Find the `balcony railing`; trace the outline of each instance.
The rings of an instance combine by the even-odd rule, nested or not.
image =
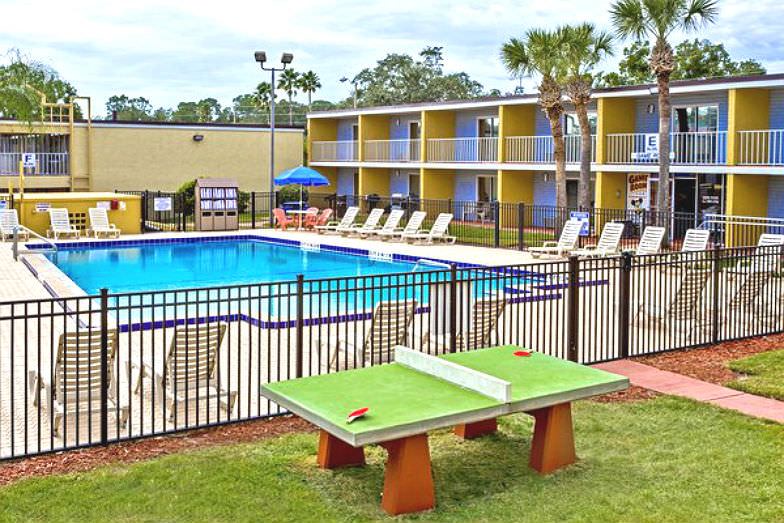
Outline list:
[[[517,136],[506,138],[506,161],[517,163],[554,163],[554,143],[551,136]],[[566,163],[579,163],[581,158],[581,136],[577,135],[565,136]],[[595,161],[596,136],[592,134],[591,162]]]
[[[498,139],[494,137],[477,137],[475,138],[440,138],[427,140],[427,162],[466,163],[498,162]]]
[[[768,165],[775,166],[784,165],[784,129],[777,129],[773,130],[760,130],[738,131],[738,156],[737,163],[741,165]]]
[[[343,140],[339,141],[312,141],[311,148],[312,161],[350,162],[354,162],[358,161],[358,142],[355,140]]]
[[[69,161],[69,153],[61,152],[57,153],[35,153],[36,159],[36,167],[26,169],[25,176],[65,176],[70,174]],[[22,153],[14,153],[4,152],[0,154],[0,176],[18,175],[22,158]]]
[[[673,132],[670,136],[670,159],[673,164],[690,165],[718,165],[726,163],[726,131],[706,131],[704,132]],[[655,145],[651,148],[651,143],[655,143],[650,134],[638,133],[625,133],[621,134],[607,134],[606,163],[615,164],[656,164],[659,160],[658,149]]]
[[[364,143],[364,161],[391,162],[420,162],[420,147],[421,141],[418,139],[398,139],[396,140],[366,140]]]

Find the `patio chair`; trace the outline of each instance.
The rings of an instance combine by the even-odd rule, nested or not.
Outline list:
[[[404,233],[400,236],[407,242],[419,242],[431,244],[437,241],[452,244],[456,243],[456,236],[448,235],[448,228],[453,218],[452,213],[440,213],[436,219],[433,225],[429,231],[419,230],[412,233]]]
[[[498,320],[506,305],[506,299],[502,296],[494,296],[476,300],[473,304],[472,309],[470,325],[468,329],[459,331],[456,336],[456,351],[463,351],[488,347],[491,343],[492,334],[496,331]],[[439,348],[447,348],[448,344],[444,335],[434,336],[427,332],[423,337],[422,343],[424,348],[435,341]]]
[[[121,231],[113,224],[109,222],[107,210],[102,208],[89,208],[88,212],[90,220],[90,232],[92,232],[96,238],[103,237],[119,238]]]
[[[20,225],[16,209],[0,209],[0,236],[4,242],[6,239],[13,240],[16,230],[20,240],[27,241],[29,240],[30,235],[28,230]]]
[[[323,226],[327,224],[333,213],[333,210],[330,208],[324,208],[318,216],[314,225],[314,229],[317,226]]]
[[[71,419],[80,426],[87,426],[91,422],[97,424],[101,410],[101,331],[97,329],[85,329],[67,332],[60,335],[52,374],[41,368],[28,372],[28,382],[32,403],[36,408],[40,405],[47,409],[51,406],[51,426],[55,437],[65,433],[65,424]],[[118,338],[116,329],[108,329],[107,364],[108,380],[105,384],[109,402],[108,413],[119,413],[119,426],[124,427],[128,417],[128,406],[119,404],[117,397],[115,358]]]
[[[295,223],[295,219],[287,217],[284,210],[280,208],[274,208],[273,213],[278,229],[279,227],[282,231],[286,231],[288,226],[293,226]]]
[[[400,221],[404,215],[404,211],[400,209],[391,210],[383,226],[383,227],[370,230],[357,231],[356,233],[361,237],[366,238],[378,234],[386,232],[391,232],[397,230]]]
[[[80,231],[71,225],[67,209],[63,208],[55,208],[49,209],[50,227],[46,234],[58,241],[60,236],[64,236],[76,239],[80,239]]]
[[[175,327],[174,334],[162,365],[156,366],[149,362],[142,362],[140,367],[134,362],[128,362],[130,379],[136,370],[134,392],[138,394],[143,377],[151,377],[156,389],[164,392],[158,394],[168,411],[170,420],[174,420],[176,404],[185,403],[187,409],[188,401],[217,399],[220,406],[231,415],[238,391],[227,390],[220,381],[217,365],[220,347],[226,331],[226,323],[205,323],[194,325],[180,325]]]
[[[353,224],[360,210],[358,206],[352,206],[347,208],[342,219],[339,221],[331,221],[324,225],[319,225],[315,226],[316,233],[338,233],[342,230],[350,228]]]
[[[705,316],[701,310],[704,290],[711,274],[711,270],[702,268],[687,268],[683,272],[674,296],[663,306],[658,303],[643,302],[639,305],[635,318],[635,325],[642,326],[646,317],[657,321],[662,329],[666,332],[675,324],[684,325],[688,332],[687,341],[704,327],[704,323],[700,323]],[[645,295],[649,298],[659,296],[659,292]]]
[[[384,213],[383,208],[373,208],[366,218],[365,222],[361,225],[357,224],[353,224],[345,228],[338,228],[335,230],[344,236],[367,233],[378,228],[378,225]]]
[[[334,349],[329,359],[329,367],[333,370],[351,368],[373,364],[388,363],[393,354],[393,347],[406,344],[408,340],[408,331],[418,304],[416,300],[406,300],[380,301],[375,305],[370,323],[362,338],[355,341],[350,335],[350,330],[347,325],[345,336],[337,338],[334,343]]]
[[[725,296],[730,296],[729,300],[720,300],[718,313],[720,326],[729,325],[750,325],[754,323],[762,322],[766,324],[770,323],[769,295],[765,291],[773,276],[772,266],[768,266],[768,270],[747,270],[734,279],[734,285]],[[732,315],[733,321],[728,321]],[[781,314],[778,310],[776,315]]]
[[[426,216],[426,211],[414,211],[411,215],[405,227],[404,228],[384,229],[375,231],[374,234],[383,240],[401,240],[404,235],[416,233],[420,228]]]
[[[319,211],[317,207],[309,207],[303,217],[303,221],[302,226],[305,229],[312,230],[317,224],[319,217]]]
[[[549,255],[559,257],[564,256],[575,249],[583,223],[582,221],[570,219],[565,224],[558,241],[545,241],[541,247],[532,247],[528,249],[532,257],[537,258],[542,255]]]
[[[708,243],[710,236],[710,230],[698,229],[687,229],[681,248],[681,252],[694,252],[707,250]]]
[[[781,262],[781,249],[775,249],[775,247],[780,247],[784,246],[784,234],[762,233],[759,239],[756,248],[749,254],[740,254],[739,259],[734,266],[728,269],[729,275],[743,274],[748,272],[775,271],[779,266]]]
[[[625,226],[623,223],[613,222],[607,222],[604,226],[597,244],[584,246],[583,248],[572,251],[571,254],[581,257],[598,257],[611,256],[617,254],[620,242]]]
[[[664,227],[651,226],[647,226],[644,230],[636,249],[632,253],[638,256],[656,254],[660,251],[666,230]]]

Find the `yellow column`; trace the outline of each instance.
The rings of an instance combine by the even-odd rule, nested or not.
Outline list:
[[[728,95],[727,160],[728,165],[737,165],[739,157],[738,131],[767,129],[769,125],[770,103],[768,89],[730,89]],[[729,172],[727,176],[725,191],[725,204],[726,214],[736,216],[750,216],[765,217],[768,213],[768,189],[769,175],[736,174]],[[747,235],[743,235],[730,225],[726,230],[725,245],[730,246],[756,242],[756,238],[751,238]],[[757,150],[750,153],[761,158],[767,158],[768,150],[763,143]]]
[[[360,115],[358,120],[359,128],[359,162],[366,161],[365,146],[365,140],[389,140],[389,115]],[[370,194],[377,194],[384,197],[389,196],[389,169],[359,167],[359,194],[363,196]]]
[[[427,140],[435,138],[453,138],[455,134],[454,128],[455,124],[455,116],[453,111],[422,111],[421,122],[421,157],[424,164],[430,160],[427,156]],[[420,179],[420,197],[424,199],[454,199],[454,172],[450,170],[445,170],[429,168],[422,168]]]
[[[420,177],[421,191],[420,196],[424,199],[454,199],[454,181],[455,175],[453,170],[429,169],[424,168]]]
[[[607,134],[622,133],[633,133],[635,129],[635,102],[633,98],[598,98],[597,103],[597,126],[596,163],[600,165],[606,162],[606,146]],[[595,208],[620,209],[625,209],[626,173],[622,172],[610,172],[600,171],[596,173],[595,194]]]
[[[501,105],[499,109],[499,161],[503,163],[513,160],[507,147],[507,138],[517,136],[533,136],[535,131],[535,112],[538,106],[532,105]],[[508,170],[500,169],[498,173],[498,201],[505,203],[522,203],[531,204],[535,203],[533,195],[534,189],[534,173],[529,171]]]
[[[312,141],[337,141],[337,119],[308,118],[307,122],[307,135],[306,146],[308,163],[312,162]]]
[[[359,186],[358,190],[360,195],[365,196],[369,194],[376,194],[383,197],[389,196],[389,169],[385,168],[381,168],[359,167]]]

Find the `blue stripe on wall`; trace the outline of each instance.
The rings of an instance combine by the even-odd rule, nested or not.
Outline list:
[[[390,194],[396,194],[409,195],[409,171],[390,169]]]
[[[338,177],[337,184],[337,195],[351,195],[355,194],[354,187],[354,169],[344,168],[338,168],[337,173]]]
[[[726,91],[721,93],[709,93],[682,95],[676,95],[672,96],[672,106],[697,105],[703,106],[708,105],[719,105],[718,130],[723,131],[727,130],[728,107]],[[635,132],[640,133],[654,133],[658,131],[658,104],[655,97],[645,97],[637,100],[635,104]],[[656,110],[651,114],[647,114],[647,107],[650,102],[654,104]]]
[[[352,140],[353,138],[352,126],[357,123],[357,119],[342,119],[337,121],[337,139],[341,141],[346,140]]]
[[[769,177],[769,190],[768,213],[768,217],[784,218],[784,178],[778,177]]]

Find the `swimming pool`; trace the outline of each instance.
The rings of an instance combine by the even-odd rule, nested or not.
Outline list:
[[[297,246],[283,245],[250,239],[177,243],[141,243],[101,248],[93,246],[75,244],[61,247],[58,252],[46,255],[56,266],[88,294],[96,294],[106,287],[110,293],[120,293],[289,281],[295,280],[300,273],[308,279],[363,276],[410,272],[414,267],[412,263],[320,250],[305,250]]]

